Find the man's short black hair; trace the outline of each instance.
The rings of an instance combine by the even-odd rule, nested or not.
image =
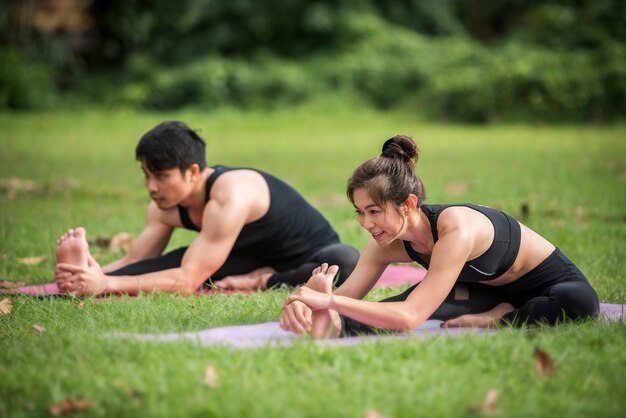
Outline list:
[[[155,172],[178,167],[183,174],[193,163],[198,164],[201,170],[206,169],[205,148],[205,142],[197,133],[182,122],[176,121],[166,121],[158,125],[143,136],[140,140],[136,148],[136,159],[145,163],[146,167],[153,172]]]

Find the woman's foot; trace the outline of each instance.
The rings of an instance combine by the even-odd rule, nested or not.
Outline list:
[[[444,322],[442,327],[466,327],[489,328],[497,326],[502,317],[507,313],[513,311],[514,309],[513,305],[506,303],[501,303],[491,310],[480,314],[467,314]]]
[[[63,235],[60,238],[57,242],[56,253],[56,260],[57,264],[62,263],[70,264],[85,268],[88,268],[89,252],[89,246],[86,237],[86,232],[84,228],[79,227],[75,229],[71,229]]]
[[[341,321],[337,312],[330,310],[321,310],[312,312],[312,322],[311,333],[315,339],[320,339],[337,338],[341,331]],[[329,266],[325,263],[313,270],[312,277],[307,281],[306,286],[316,291],[329,294],[332,293],[332,286],[334,278],[338,271],[338,266]]]

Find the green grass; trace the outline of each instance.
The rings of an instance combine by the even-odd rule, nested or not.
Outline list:
[[[0,317],[0,417],[46,416],[48,406],[65,399],[89,399],[92,407],[77,416],[209,416],[364,417],[371,410],[388,417],[489,415],[494,412],[502,416],[621,416],[626,408],[624,323],[591,322],[530,330],[509,329],[492,336],[390,340],[350,347],[327,347],[303,340],[291,347],[244,350],[204,348],[188,343],[165,344],[101,338],[110,331],[171,332],[277,320],[285,292],[276,292],[248,296],[184,297],[173,295],[149,295],[105,301],[85,300],[84,306],[69,298],[33,299],[13,296],[13,314]],[[90,236],[140,232],[148,199],[133,149],[140,135],[164,119],[181,119],[200,129],[208,143],[207,162],[263,168],[289,181],[330,219],[345,241],[361,248],[367,239],[344,196],[345,183],[352,170],[365,159],[377,154],[383,141],[397,132],[413,135],[422,151],[418,168],[431,202],[474,202],[498,207],[518,217],[524,203],[531,209],[525,223],[558,245],[586,274],[604,302],[625,303],[624,270],[626,230],[626,127],[511,125],[485,127],[425,124],[405,113],[377,113],[368,110],[316,105],[287,111],[242,113],[230,110],[202,113],[155,114],[88,110],[79,113],[1,114],[0,122],[0,180],[12,177],[36,182],[36,191],[0,192],[0,278],[40,283],[51,281],[55,239],[70,226],[84,225]],[[536,345],[551,355],[557,365],[553,375],[542,379],[535,370],[533,350]],[[492,387],[500,392],[494,410],[472,412]],[[216,388],[203,384],[204,369],[211,363],[219,375]],[[177,231],[170,248],[188,244],[194,234]],[[18,258],[44,255],[49,259],[38,265],[19,264]],[[109,262],[121,254],[97,250],[100,262]],[[446,186],[461,182],[467,190],[455,196]],[[42,335],[33,333],[35,323],[47,329]],[[370,299],[380,299],[390,291],[377,291]]]

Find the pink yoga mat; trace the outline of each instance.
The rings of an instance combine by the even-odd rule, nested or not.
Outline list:
[[[382,275],[374,287],[376,288],[383,287],[398,287],[409,284],[414,284],[423,279],[426,271],[409,265],[404,265],[400,266],[389,266]],[[0,289],[0,294],[18,294],[37,297],[43,296],[64,295],[59,289],[55,283],[50,283],[46,284],[25,286],[12,289]],[[203,289],[197,291],[198,294],[212,295],[213,294],[226,294],[249,293],[240,291],[222,291],[214,289]]]

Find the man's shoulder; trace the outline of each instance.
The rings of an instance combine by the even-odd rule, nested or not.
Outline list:
[[[237,193],[243,187],[249,187],[253,189],[261,184],[267,184],[264,173],[259,170],[251,168],[229,168],[228,170],[221,173],[215,180],[211,188],[211,195],[215,191],[230,193]]]

